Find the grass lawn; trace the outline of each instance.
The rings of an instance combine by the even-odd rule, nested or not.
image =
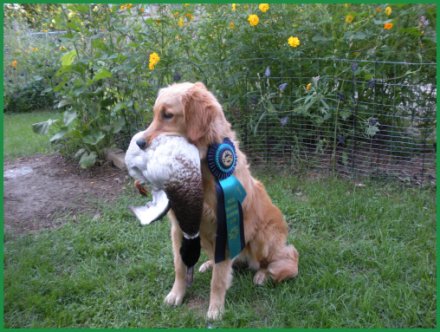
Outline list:
[[[252,284],[252,273],[247,270],[234,272],[233,283],[227,294],[224,320],[207,325],[204,316],[208,308],[210,273],[195,273],[193,286],[189,289],[182,306],[170,309],[162,302],[174,282],[169,224],[164,220],[142,228],[127,209],[128,204],[141,203],[145,201],[131,190],[123,194],[115,205],[102,206],[103,212],[99,219],[84,215],[60,228],[14,239],[6,234],[4,248],[4,318],[6,327],[289,327],[436,327],[436,250],[435,189],[405,188],[391,183],[366,182],[364,187],[355,186],[352,182],[335,178],[321,179],[299,178],[288,175],[259,175],[265,184],[275,203],[281,208],[290,226],[290,240],[300,252],[300,272],[297,278],[277,285],[270,283],[258,288]]]
[[[50,145],[48,136],[45,136],[34,133],[32,129],[32,124],[46,120],[50,118],[58,118],[61,116],[57,113],[46,111],[40,111],[38,112],[10,114],[4,114],[4,132],[3,136],[4,152],[4,159],[9,159],[42,153],[46,153],[53,152]]]

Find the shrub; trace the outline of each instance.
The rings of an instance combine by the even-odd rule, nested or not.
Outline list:
[[[48,31],[40,32],[36,32],[30,28],[25,17],[19,15],[15,12],[20,10],[21,7],[17,5],[6,5],[5,10],[4,35],[5,44],[4,55],[4,110],[7,112],[24,112],[36,110],[43,108],[52,108],[55,96],[51,88],[56,81],[54,75],[58,68],[57,62],[60,55],[60,41],[48,35]]]
[[[174,81],[201,80],[219,97],[229,118],[243,136],[254,135],[253,140],[273,144],[283,152],[292,143],[280,141],[276,134],[289,128],[297,144],[316,150],[334,150],[339,137],[352,137],[354,130],[349,125],[355,125],[366,140],[376,135],[378,127],[367,119],[376,118],[381,125],[391,125],[390,114],[396,111],[396,106],[406,109],[412,107],[414,97],[421,93],[412,87],[428,82],[435,82],[435,73],[426,66],[394,66],[388,60],[416,63],[435,62],[435,5],[393,5],[391,11],[384,5],[298,5],[274,4],[261,10],[258,5],[160,5],[150,6],[129,4],[117,6],[98,4],[94,5],[60,5],[60,12],[54,19],[57,28],[67,31],[62,40],[67,49],[60,59],[60,67],[55,76],[59,82],[53,88],[59,109],[64,111],[64,119],[52,141],[71,146],[77,157],[89,161],[82,166],[92,165],[102,154],[102,148],[116,144],[119,137],[126,143],[135,130],[145,127],[146,114],[150,111],[159,88]],[[364,103],[380,93],[383,108],[380,112]],[[431,88],[431,95],[426,97],[420,106],[432,109],[436,97]],[[401,82],[398,88],[388,82]],[[304,126],[292,128],[294,122]],[[45,127],[41,123],[36,129]]]

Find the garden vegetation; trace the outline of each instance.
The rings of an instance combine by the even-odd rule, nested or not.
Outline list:
[[[417,4],[390,5],[312,4],[281,4],[165,5],[53,4],[45,16],[33,8],[40,15],[33,27],[47,33],[63,31],[43,45],[28,33],[32,23],[29,6],[7,5],[5,9],[5,111],[16,112],[51,106],[63,114],[62,119],[40,122],[33,127],[36,132],[46,133],[50,125],[56,129],[50,140],[63,153],[76,157],[84,168],[95,164],[103,155],[103,149],[114,145],[125,148],[129,138],[134,132],[146,126],[158,89],[173,82],[201,80],[215,93],[224,107],[227,116],[242,136],[252,134],[258,144],[262,122],[269,120],[278,124],[265,127],[275,135],[289,122],[306,123],[304,127],[330,134],[333,139],[323,140],[318,132],[313,139],[315,148],[334,148],[338,137],[348,136],[353,129],[344,129],[344,123],[355,123],[367,136],[376,134],[378,124],[390,123],[389,115],[395,113],[395,104],[405,108],[411,107],[414,99],[424,94],[422,107],[435,103],[435,92],[401,87],[394,88],[378,84],[383,80],[393,80],[412,86],[422,82],[435,82],[435,70],[422,64],[435,62],[436,47],[435,32],[435,5]],[[383,107],[378,117],[376,109],[360,104],[359,100],[380,94]],[[432,119],[424,126],[423,140],[432,134]],[[295,141],[310,140],[310,133],[299,130]],[[410,67],[388,65],[387,61],[416,64]],[[363,112],[362,116],[352,115],[355,108]],[[401,136],[405,133],[392,133]]]

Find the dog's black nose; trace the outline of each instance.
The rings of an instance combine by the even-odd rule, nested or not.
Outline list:
[[[143,150],[147,147],[147,143],[145,139],[143,138],[141,138],[137,140],[136,143],[139,147],[139,148]]]

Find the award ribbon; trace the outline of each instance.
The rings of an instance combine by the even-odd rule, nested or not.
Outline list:
[[[207,157],[209,169],[216,178],[217,208],[217,232],[216,236],[215,263],[225,260],[226,242],[229,250],[229,257],[232,259],[241,252],[245,245],[242,204],[246,196],[246,191],[237,178],[232,174],[235,169],[237,158],[234,145],[230,139],[226,138],[221,144],[214,144],[209,147]]]

